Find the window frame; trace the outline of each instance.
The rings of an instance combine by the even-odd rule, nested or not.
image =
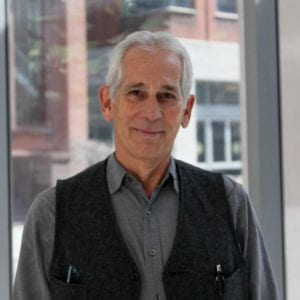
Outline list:
[[[280,299],[285,299],[284,241],[283,228],[283,198],[280,123],[280,103],[278,53],[278,34],[277,29],[278,15],[277,0],[250,0],[248,1],[239,1],[242,37],[241,46],[241,60],[243,68],[242,77],[243,90],[241,98],[245,100],[241,105],[245,121],[241,136],[249,143],[244,142],[243,156],[244,160],[244,176],[260,220],[273,265],[278,286]],[[11,253],[10,194],[9,188],[10,184],[9,163],[10,159],[9,150],[9,125],[7,46],[7,0],[0,0],[0,68],[5,71],[0,73],[0,136],[1,140],[0,147],[0,235],[2,239],[0,246],[0,281],[1,299],[6,300],[10,299],[11,291]],[[245,101],[249,98],[253,101]]]
[[[0,148],[0,191],[1,189],[0,198],[0,234],[1,238],[0,249],[0,281],[1,299],[6,300],[11,299],[11,288],[12,278],[11,265],[12,261],[11,246],[11,229],[10,206],[10,181],[9,168],[10,162],[9,143],[9,122],[8,87],[8,67],[7,63],[8,59],[7,34],[7,2],[4,0],[0,0],[0,45],[2,45],[0,49],[0,68],[5,71],[0,73],[0,141],[1,139]]]
[[[197,164],[201,167],[207,169],[220,171],[224,170],[231,171],[241,171],[242,167],[241,160],[233,160],[231,154],[232,150],[231,139],[231,122],[238,122],[240,125],[240,114],[239,103],[235,104],[228,104],[202,103],[196,102],[196,122],[201,122],[204,124],[205,148],[205,161],[197,161]],[[224,136],[225,142],[224,149],[225,161],[215,161],[213,155],[214,150],[213,143],[213,135],[212,124],[215,122],[220,122],[224,123]],[[239,83],[235,81],[209,80],[195,79],[195,93],[197,94],[197,86],[199,84],[217,84],[235,84],[239,87]],[[238,92],[238,99],[239,97],[239,89]],[[198,98],[198,95],[195,96]]]
[[[238,2],[240,15],[241,45],[241,122],[243,169],[244,181],[256,210],[262,229],[272,265],[279,292],[279,299],[286,299],[284,243],[283,177],[281,139],[281,114],[279,54],[278,13],[277,0],[247,0]]]

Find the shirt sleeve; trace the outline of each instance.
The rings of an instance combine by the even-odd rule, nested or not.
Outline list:
[[[55,189],[53,188],[37,196],[37,197],[33,202],[26,218],[24,226],[20,253],[17,271],[13,289],[13,300],[50,300],[51,298],[49,288],[49,269],[52,257],[55,221]]]
[[[236,234],[237,239],[241,247],[243,256],[247,264],[249,273],[248,279],[249,289],[249,299],[254,300],[275,300],[279,299],[277,289],[266,248],[258,220],[251,202],[248,196],[240,184],[236,183],[228,177],[224,176],[224,180],[225,188],[233,220],[233,224]]]

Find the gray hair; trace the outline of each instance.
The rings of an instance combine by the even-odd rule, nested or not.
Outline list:
[[[191,60],[186,50],[178,40],[168,33],[164,32],[159,32],[155,33],[147,31],[138,31],[129,35],[113,49],[106,79],[106,83],[110,88],[110,97],[114,100],[118,89],[123,81],[122,66],[122,61],[128,50],[134,47],[139,47],[148,51],[159,49],[157,50],[169,51],[178,55],[182,63],[181,86],[181,93],[185,101],[188,99],[192,84],[193,73]]]

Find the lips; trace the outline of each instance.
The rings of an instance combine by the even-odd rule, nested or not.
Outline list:
[[[154,135],[161,134],[165,131],[162,130],[146,129],[132,128],[136,131],[144,134],[150,135]]]

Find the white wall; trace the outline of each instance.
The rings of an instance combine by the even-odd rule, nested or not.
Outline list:
[[[240,68],[239,64],[240,60],[239,55],[239,45],[236,43],[226,43],[184,39],[179,39],[189,53],[192,61],[194,73],[194,82],[197,80],[238,82],[240,79]],[[193,164],[197,164],[197,146],[196,133],[197,111],[196,105],[195,105],[191,121],[189,127],[185,129],[181,129],[176,139],[173,152],[175,157]],[[195,92],[195,86],[193,86],[192,91],[193,95]]]

